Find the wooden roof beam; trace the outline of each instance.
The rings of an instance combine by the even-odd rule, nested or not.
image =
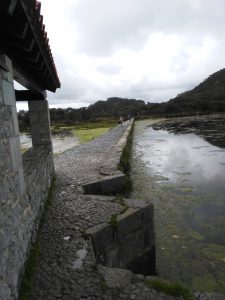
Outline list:
[[[9,15],[13,15],[17,2],[17,0],[8,0],[10,1],[4,2],[0,1],[0,9],[4,14]]]
[[[28,101],[41,100],[45,100],[46,98],[46,93],[45,91],[39,92],[35,92],[28,90],[15,90],[16,101]]]
[[[5,31],[5,33],[7,33],[11,36],[15,37],[22,40],[23,39],[26,37],[28,30],[29,26],[28,23],[12,23],[8,25],[8,27]]]

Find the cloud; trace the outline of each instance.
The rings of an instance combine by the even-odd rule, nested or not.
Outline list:
[[[118,1],[112,0],[42,0],[42,11],[59,76],[63,86],[56,94],[48,93],[50,106],[70,106],[75,107],[88,105],[98,100],[113,96],[136,98],[154,102],[165,101],[179,93],[191,88],[198,84],[210,74],[224,67],[225,61],[225,20],[224,16],[225,6],[225,0],[172,0],[168,1],[162,0],[122,0]]]

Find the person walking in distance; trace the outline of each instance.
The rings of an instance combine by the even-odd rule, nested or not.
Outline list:
[[[120,123],[122,127],[123,121],[123,117],[121,115],[120,119]]]

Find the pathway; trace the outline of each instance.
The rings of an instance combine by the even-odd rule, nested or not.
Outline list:
[[[95,262],[91,243],[84,236],[84,231],[93,226],[107,221],[113,213],[122,213],[123,207],[114,201],[115,197],[111,197],[84,195],[82,192],[81,185],[92,181],[98,178],[100,170],[115,163],[116,159],[118,160],[118,151],[117,147],[121,142],[121,138],[129,125],[124,123],[124,126],[118,126],[105,134],[91,142],[79,146],[69,150],[60,155],[55,158],[56,180],[56,187],[52,204],[46,216],[46,220],[40,231],[40,255],[37,268],[35,272],[30,300],[45,300],[62,299],[62,300],[89,299],[172,299],[170,297],[156,292],[145,286],[143,282],[145,276],[139,275],[135,275],[128,271],[116,271],[116,277],[114,279],[109,268],[101,268],[97,269]],[[108,283],[104,281],[102,275],[108,275]]]

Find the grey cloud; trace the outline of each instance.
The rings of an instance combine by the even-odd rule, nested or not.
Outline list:
[[[140,1],[132,0],[125,0],[121,1],[109,0],[105,1],[99,0],[88,0],[84,1],[78,1],[78,3],[74,8],[74,17],[77,21],[76,23],[80,33],[79,50],[89,55],[102,56],[107,55],[122,47],[142,48],[148,35],[154,32],[158,32],[184,34],[189,34],[196,36],[196,40],[204,33],[216,35],[224,33],[224,19],[225,3],[219,0],[210,0],[206,1],[200,0],[188,0],[184,1],[176,0],[172,0],[168,1],[162,0],[155,1],[151,0],[144,0]],[[200,4],[196,6],[196,2]]]
[[[99,71],[106,74],[110,75],[114,75],[119,73],[121,69],[121,67],[119,66],[114,65],[110,64],[105,64],[99,67],[98,68]]]
[[[52,51],[54,55],[59,76],[63,87],[54,94],[48,93],[50,105],[69,106],[83,106],[88,105],[100,99],[104,100],[111,96],[115,96],[142,99],[148,101],[165,101],[184,91],[192,88],[208,76],[225,65],[225,17],[225,0],[139,0],[78,0],[70,2],[69,10],[65,9],[66,1],[62,3],[65,13],[63,17],[67,22],[61,22],[69,25],[59,32],[68,32],[69,42],[66,38],[64,46],[63,41],[63,36],[59,35],[58,40],[54,43],[55,38],[59,24],[51,24],[50,28],[55,29],[52,33]],[[159,77],[155,78],[154,69],[150,66],[148,75],[144,72],[137,78],[137,82],[124,78],[119,82],[113,83],[109,77],[115,78],[120,72],[123,64],[111,64],[113,55],[119,50],[129,49],[134,55],[143,50],[146,45],[150,35],[155,33],[161,33],[165,35],[178,35],[182,40],[182,47],[170,58],[170,62],[165,67],[171,74],[171,78],[165,79]],[[78,54],[86,56],[88,60],[100,60],[95,66],[95,72],[99,72],[103,82],[88,74],[88,68],[85,64],[86,72],[84,73],[81,65],[77,66],[74,62],[75,58]],[[212,38],[215,42],[207,59],[202,60],[197,51],[201,48],[206,37]],[[191,61],[190,50],[197,48],[195,62]],[[47,20],[47,10],[42,12]],[[46,6],[50,5],[49,0],[42,0],[47,2]],[[158,65],[163,64],[159,58]],[[56,47],[61,43],[61,47]],[[134,61],[130,61],[131,66]]]

